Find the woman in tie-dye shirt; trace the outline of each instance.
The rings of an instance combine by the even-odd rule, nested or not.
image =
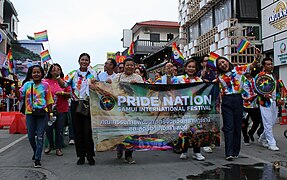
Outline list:
[[[64,82],[59,75],[57,79],[59,84],[63,88],[71,85],[72,92],[71,110],[72,119],[72,123],[74,127],[75,133],[75,143],[76,153],[79,158],[76,165],[81,165],[85,163],[85,158],[86,156],[90,165],[94,165],[95,161],[93,157],[95,156],[94,148],[94,144],[92,136],[91,116],[86,116],[82,114],[76,112],[77,107],[80,101],[89,100],[89,82],[96,77],[96,72],[89,68],[90,62],[90,56],[86,53],[82,53],[79,58],[78,62],[80,66],[80,68],[69,73],[66,77]]]
[[[32,68],[30,78],[31,76],[32,80],[27,82],[22,86],[20,90],[18,88],[18,84],[19,83],[15,83],[15,92],[16,96],[20,99],[24,98],[26,106],[25,112],[26,116],[26,122],[28,133],[28,138],[31,145],[34,153],[32,159],[34,162],[34,168],[41,168],[41,163],[40,163],[43,146],[44,133],[47,125],[48,117],[48,113],[43,116],[37,116],[32,114],[32,109],[44,109],[49,112],[52,112],[52,104],[54,103],[51,92],[50,87],[48,83],[42,82],[44,76],[44,72],[43,68],[39,65],[34,65]],[[19,80],[15,74],[14,79],[16,82]],[[35,136],[37,137],[35,141]]]
[[[223,57],[218,57],[216,61],[216,65],[218,77],[214,82],[218,82],[221,90],[221,94],[222,98],[221,108],[223,120],[223,130],[225,138],[225,152],[226,160],[230,161],[238,157],[240,151],[241,137],[241,130],[243,114],[243,100],[241,95],[243,84],[244,77],[243,76],[244,73],[247,72],[254,67],[256,67],[258,62],[261,57],[260,51],[256,48],[256,53],[257,55],[255,60],[250,64],[239,66],[233,66],[231,62],[227,58]]]

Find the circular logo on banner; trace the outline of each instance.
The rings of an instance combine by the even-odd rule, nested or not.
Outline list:
[[[102,96],[100,100],[100,107],[104,110],[109,111],[113,109],[115,105],[115,99],[111,96]]]
[[[269,76],[264,74],[265,75],[260,75],[255,78],[255,87],[258,93],[263,94],[263,95],[266,94],[270,94],[275,90],[275,86],[276,86],[275,82],[273,78]]]
[[[281,43],[280,48],[280,52],[283,53],[286,51],[286,44],[285,43]]]

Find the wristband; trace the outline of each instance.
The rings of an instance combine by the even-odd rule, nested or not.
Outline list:
[[[56,77],[57,80],[60,79],[60,75]]]
[[[63,92],[62,90],[61,95],[64,95],[64,91]]]
[[[50,114],[49,112],[50,117],[54,116],[53,115],[52,111]]]

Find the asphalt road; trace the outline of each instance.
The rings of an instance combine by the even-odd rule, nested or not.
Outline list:
[[[24,179],[85,179],[108,180],[113,179],[122,180],[120,179],[131,180],[173,180],[192,179],[190,175],[197,175],[209,170],[213,170],[224,167],[228,164],[247,165],[253,165],[259,163],[263,163],[272,169],[273,163],[278,161],[280,165],[280,169],[277,175],[280,179],[287,179],[287,148],[286,143],[287,139],[283,135],[283,131],[287,129],[287,125],[283,125],[276,124],[274,131],[275,135],[280,151],[271,151],[262,147],[257,141],[249,146],[242,145],[242,149],[239,158],[231,162],[225,160],[224,155],[224,144],[220,147],[215,148],[213,153],[202,153],[206,157],[206,161],[197,161],[190,158],[186,160],[179,159],[179,154],[176,154],[171,151],[157,151],[135,152],[134,155],[137,163],[133,165],[127,164],[120,160],[116,159],[116,152],[96,152],[96,165],[92,166],[85,164],[80,166],[76,165],[77,159],[75,153],[74,146],[68,146],[63,149],[64,156],[60,157],[56,156],[53,150],[48,156],[43,153],[42,164],[42,169],[37,169],[33,168],[32,151],[26,136],[19,134],[9,134],[8,129],[0,129],[0,180],[15,179],[19,180]],[[241,175],[231,174],[232,179],[239,179]],[[187,153],[191,157],[191,150]],[[226,179],[225,175],[220,178]],[[267,175],[265,179],[270,179]],[[256,177],[257,171],[254,172]],[[258,173],[258,177],[262,175]],[[253,170],[250,170],[252,175]]]

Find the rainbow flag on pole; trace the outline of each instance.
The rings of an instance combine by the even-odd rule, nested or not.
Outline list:
[[[238,45],[237,47],[237,51],[238,53],[242,53],[243,51],[247,49],[250,44],[250,42],[248,40],[244,39],[242,39]]]
[[[208,63],[207,61],[207,66],[214,70],[216,70],[216,59],[221,56],[219,56],[219,55],[213,52],[211,52],[209,56]]]
[[[51,60],[51,58],[50,54],[48,50],[45,50],[41,52],[40,55],[43,63],[47,62],[47,61]]]
[[[35,33],[34,34],[34,38],[36,42],[43,42],[48,41],[48,39],[47,30],[43,31]]]
[[[133,57],[134,53],[134,41],[132,41],[128,50],[127,56],[129,57]]]
[[[7,57],[8,70],[10,74],[13,74],[14,72],[13,67],[14,69],[14,65],[12,53],[12,49],[10,48],[8,52]]]
[[[184,57],[180,51],[177,47],[176,43],[175,41],[172,45],[172,54],[171,58],[172,58],[174,63],[182,67],[184,64]]]

